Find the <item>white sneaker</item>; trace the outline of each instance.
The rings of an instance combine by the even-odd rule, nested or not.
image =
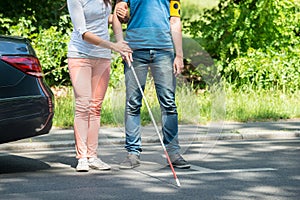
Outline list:
[[[88,163],[89,167],[93,169],[103,170],[107,170],[111,169],[111,166],[102,161],[101,159],[97,158],[89,158]]]
[[[78,160],[78,165],[77,163],[76,171],[81,172],[88,172],[89,170],[89,166],[87,158],[82,158]]]

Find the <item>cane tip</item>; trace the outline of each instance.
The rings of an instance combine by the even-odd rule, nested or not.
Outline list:
[[[178,187],[181,187],[181,185],[178,178],[177,177],[176,182]]]

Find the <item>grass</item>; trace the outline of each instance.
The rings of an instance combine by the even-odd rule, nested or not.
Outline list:
[[[55,88],[51,88],[55,96],[54,102],[55,104],[55,111],[54,115],[53,124],[54,126],[64,128],[72,126],[74,118],[74,105],[72,89],[71,87],[59,87]]]
[[[296,118],[300,118],[300,91],[293,93],[286,93],[278,90],[270,91],[258,91],[251,89],[235,90],[228,86],[225,89],[219,88],[213,92],[209,92],[197,93],[185,85],[177,88],[176,100],[178,108],[179,124],[203,124],[214,121],[237,121],[241,122],[278,120],[283,119]],[[117,89],[109,88],[103,106],[101,120],[101,124],[107,126],[123,126],[124,122],[124,106],[125,90],[123,85]],[[74,105],[72,88],[65,88],[65,95],[56,96],[55,101],[55,107],[54,126],[64,128],[73,126]],[[150,79],[146,89],[145,94],[149,103],[155,119],[158,124],[160,123],[160,111],[152,81]],[[150,124],[151,122],[146,106],[143,104],[141,115],[142,121],[142,125]]]
[[[257,121],[278,120],[283,119],[296,118],[300,117],[300,103],[299,105],[300,97],[300,92],[298,91],[294,93],[288,93],[277,90],[269,91],[260,91],[249,89],[245,90],[235,91],[231,88],[227,88],[226,95],[227,93],[226,104],[226,120],[229,120],[245,122],[250,121]]]

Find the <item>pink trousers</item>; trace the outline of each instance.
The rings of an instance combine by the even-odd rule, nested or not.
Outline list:
[[[76,154],[76,158],[86,158],[97,157],[98,140],[98,136],[100,127],[100,117],[102,102],[103,102],[108,85],[110,73],[110,60],[101,58],[97,59],[69,58],[68,61],[68,66],[71,80],[75,97],[75,107],[74,128],[75,142]]]

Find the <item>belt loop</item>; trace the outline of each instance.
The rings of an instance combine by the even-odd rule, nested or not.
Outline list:
[[[149,53],[150,55],[150,59],[153,60],[155,55],[155,51],[156,50],[150,49]]]

